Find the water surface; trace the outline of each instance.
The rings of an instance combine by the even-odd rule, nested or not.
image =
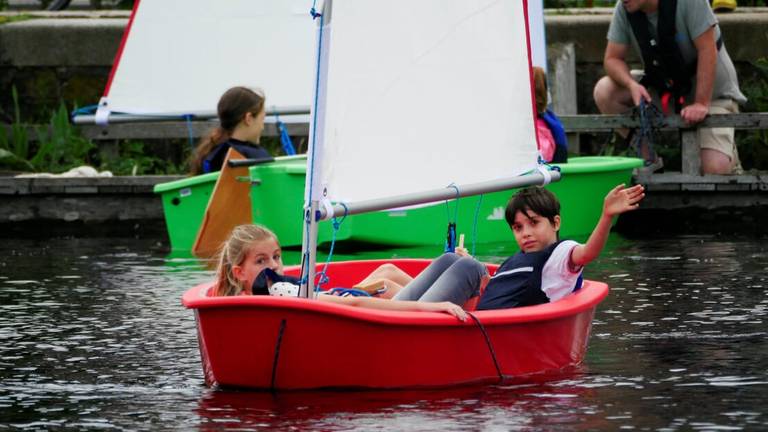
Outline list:
[[[195,260],[169,257],[155,240],[108,238],[35,240],[5,239],[0,246],[0,428],[40,430],[57,429],[218,429],[226,426],[240,429],[403,430],[616,430],[754,430],[768,427],[765,402],[768,398],[768,341],[764,319],[768,302],[766,279],[768,256],[763,240],[743,237],[689,236],[629,240],[612,235],[606,252],[587,269],[587,277],[609,282],[611,293],[597,310],[587,359],[580,367],[561,373],[497,385],[434,391],[264,393],[208,389],[203,383],[193,315],[180,305],[180,296],[188,287],[211,278],[212,273]],[[433,256],[440,252],[436,247],[411,250],[381,250],[358,255],[365,257]],[[481,247],[476,254],[484,260],[499,262],[512,250],[501,244]],[[287,252],[287,260],[296,262],[297,252]]]

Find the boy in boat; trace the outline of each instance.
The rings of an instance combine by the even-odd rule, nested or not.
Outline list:
[[[466,255],[466,250],[457,250],[457,254],[445,254],[437,259],[392,299],[399,300],[438,301],[449,300],[456,304],[463,304],[470,298],[480,293],[479,310],[519,307],[552,302],[560,299],[580,288],[583,268],[600,254],[606,242],[614,216],[636,209],[644,196],[643,185],[627,188],[619,184],[606,195],[601,217],[586,243],[580,244],[571,240],[560,240],[558,233],[561,224],[560,205],[554,194],[541,187],[531,187],[520,190],[507,205],[505,216],[521,251],[507,259],[488,282],[486,266]]]

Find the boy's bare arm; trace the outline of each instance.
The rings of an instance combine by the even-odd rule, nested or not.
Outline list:
[[[626,189],[622,183],[614,188],[606,195],[602,214],[597,224],[589,238],[585,244],[576,246],[571,253],[571,263],[573,268],[584,266],[596,258],[601,252],[606,242],[611,226],[613,217],[625,212],[637,209],[644,196],[644,189],[642,185],[636,185]]]

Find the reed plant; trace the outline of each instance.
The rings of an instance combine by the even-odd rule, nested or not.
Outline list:
[[[745,169],[751,169],[764,170],[768,169],[768,130],[761,130],[737,131],[736,140],[741,161]],[[768,58],[760,58],[753,64],[754,72],[743,79],[740,86],[748,101],[743,108],[743,112],[768,112]]]
[[[15,87],[11,89],[14,109],[13,122],[8,127],[4,127],[0,133],[0,168],[14,170],[56,172],[64,171],[73,167],[90,163],[89,154],[94,147],[91,141],[83,138],[69,120],[69,114],[63,101],[51,115],[47,124],[32,126],[23,122],[19,105],[18,93]],[[36,139],[32,140],[29,133],[34,133]]]

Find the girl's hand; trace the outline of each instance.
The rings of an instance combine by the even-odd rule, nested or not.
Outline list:
[[[463,309],[463,308],[453,303],[449,302],[429,303],[431,302],[419,302],[424,306],[426,311],[444,312],[452,315],[462,321],[466,321],[467,317],[467,313]]]
[[[644,189],[642,185],[637,185],[625,189],[622,183],[611,190],[605,197],[604,204],[603,214],[610,217],[629,211],[637,209],[639,206],[639,202],[644,198]]]

